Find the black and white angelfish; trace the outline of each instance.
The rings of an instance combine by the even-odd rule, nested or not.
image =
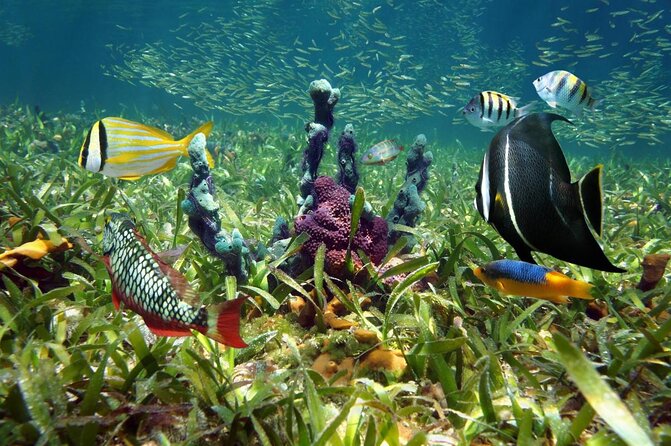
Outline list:
[[[517,98],[493,91],[483,91],[473,97],[467,105],[461,111],[469,123],[486,131],[496,127],[500,127],[506,125],[516,118],[520,117],[528,113],[534,104],[532,103],[520,108],[517,107]]]
[[[608,272],[623,272],[608,260],[589,227],[600,236],[602,232],[602,212],[601,164],[572,184],[571,175],[563,153],[551,129],[552,122],[558,120],[569,122],[566,118],[555,114],[534,113],[518,119],[499,131],[492,140],[483,160],[476,186],[475,206],[481,215],[515,250],[521,260],[534,263],[531,251],[542,252],[571,263]]]

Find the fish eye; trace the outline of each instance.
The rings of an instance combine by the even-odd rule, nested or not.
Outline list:
[[[475,107],[473,106],[471,106],[469,110],[469,111],[474,112],[475,111]]]

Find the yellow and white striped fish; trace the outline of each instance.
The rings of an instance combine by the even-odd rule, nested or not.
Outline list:
[[[559,106],[569,110],[580,116],[584,108],[594,109],[600,101],[593,99],[586,83],[572,73],[562,70],[557,70],[549,72],[533,81],[534,86],[539,96],[553,108]]]
[[[203,133],[208,137],[214,124],[210,121],[204,124],[181,140],[176,140],[168,133],[160,129],[117,117],[106,117],[94,123],[81,147],[78,164],[90,171],[125,180],[135,180],[145,175],[162,173],[175,168],[178,156],[188,156],[187,149],[190,142],[196,134]],[[210,167],[214,167],[214,161],[208,152],[207,154]]]

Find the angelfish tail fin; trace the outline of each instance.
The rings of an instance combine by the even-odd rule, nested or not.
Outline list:
[[[595,232],[600,236],[602,235],[603,203],[602,180],[602,165],[599,165],[586,174],[576,183],[577,191],[580,202],[585,218],[589,223]]]
[[[236,299],[224,302],[211,309],[208,324],[209,328],[205,335],[223,344],[236,348],[243,348],[248,346],[240,336],[240,313],[241,307],[247,299],[247,295]]]
[[[182,153],[184,156],[188,156],[188,147],[192,139],[199,133],[203,133],[207,137],[209,136],[213,128],[213,121],[208,121],[179,141],[181,146]],[[214,167],[214,160],[212,156],[209,151],[205,148],[206,155],[210,168]]]

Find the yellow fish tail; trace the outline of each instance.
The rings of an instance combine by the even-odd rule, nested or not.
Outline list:
[[[213,128],[213,121],[208,121],[179,141],[184,156],[188,156],[188,146],[193,138],[199,133],[203,133],[207,137],[209,136]],[[205,151],[209,166],[211,168],[215,166],[214,160],[207,148]]]
[[[551,272],[547,274],[547,279],[552,288],[562,295],[593,301],[594,297],[591,292],[593,285],[585,282],[571,279],[561,273],[555,272]]]

